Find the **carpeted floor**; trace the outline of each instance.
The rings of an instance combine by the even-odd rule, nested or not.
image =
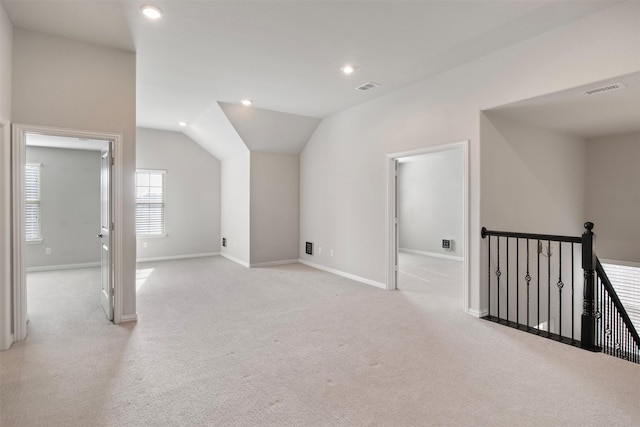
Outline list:
[[[234,426],[468,426],[640,426],[640,365],[588,352],[464,315],[461,308],[460,262],[440,260],[401,259],[400,291],[384,291],[298,264],[250,270],[219,257],[139,264],[138,323],[116,326],[106,321],[98,303],[99,271],[92,269],[30,274],[30,322],[28,339],[0,354],[0,426],[158,426],[191,425]]]

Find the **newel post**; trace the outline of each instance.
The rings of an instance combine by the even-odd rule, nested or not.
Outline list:
[[[584,226],[586,230],[582,235],[582,267],[584,271],[584,282],[583,311],[581,319],[581,344],[583,348],[594,351],[600,351],[596,344],[596,327],[595,292],[595,280],[596,256],[594,247],[595,241],[595,235],[592,231],[594,224],[590,222],[586,222]]]

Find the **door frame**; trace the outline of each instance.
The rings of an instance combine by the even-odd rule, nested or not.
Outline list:
[[[387,154],[387,240],[386,244],[387,250],[387,281],[386,285],[388,290],[393,290],[397,289],[396,261],[398,254],[396,219],[397,200],[396,185],[396,161],[401,158],[445,151],[462,148],[464,160],[463,195],[463,233],[464,245],[463,301],[463,312],[468,314],[469,310],[470,260],[470,250],[469,179],[469,140],[427,147],[408,151],[391,153]]]
[[[13,342],[13,329],[11,271],[11,210],[10,212],[11,201],[10,197],[11,191],[11,157],[10,140],[11,136],[10,127],[11,123],[9,119],[0,114],[0,180],[2,188],[0,190],[0,236],[2,236],[0,248],[0,351],[8,349]]]
[[[114,229],[113,247],[114,255],[113,265],[114,291],[114,323],[120,323],[122,319],[122,290],[123,286],[122,273],[123,260],[122,256],[123,250],[123,170],[122,166],[123,138],[121,134],[13,123],[12,128],[13,132],[11,156],[12,164],[12,243],[13,267],[12,271],[14,327],[13,341],[19,341],[25,339],[27,335],[27,298],[25,256],[25,208],[24,179],[26,155],[26,134],[32,133],[84,139],[107,140],[113,141],[113,179],[112,206]]]

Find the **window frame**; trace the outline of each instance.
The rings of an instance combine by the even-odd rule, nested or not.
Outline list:
[[[27,244],[38,244],[43,242],[42,229],[42,164],[35,162],[25,162],[25,169],[24,183],[25,187],[25,227],[24,231],[25,235],[25,240]],[[37,198],[28,198],[29,190],[28,192],[30,170],[37,170]],[[37,208],[36,213],[36,220],[35,227],[38,232],[34,235],[29,234],[30,225],[28,211],[29,213],[29,206],[34,206]]]
[[[135,224],[136,230],[136,238],[162,238],[167,237],[166,224],[166,170],[154,169],[136,169],[135,184],[136,212]],[[161,207],[162,217],[162,231],[158,233],[143,233],[138,231],[138,205],[157,205]],[[138,188],[146,186],[138,186],[138,174],[161,175],[162,177],[162,200],[157,202],[145,201],[138,201]],[[150,185],[146,187],[151,187]]]

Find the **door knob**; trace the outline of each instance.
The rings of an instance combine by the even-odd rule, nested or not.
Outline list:
[[[103,234],[101,233],[97,235],[98,238],[102,238],[103,236]]]

